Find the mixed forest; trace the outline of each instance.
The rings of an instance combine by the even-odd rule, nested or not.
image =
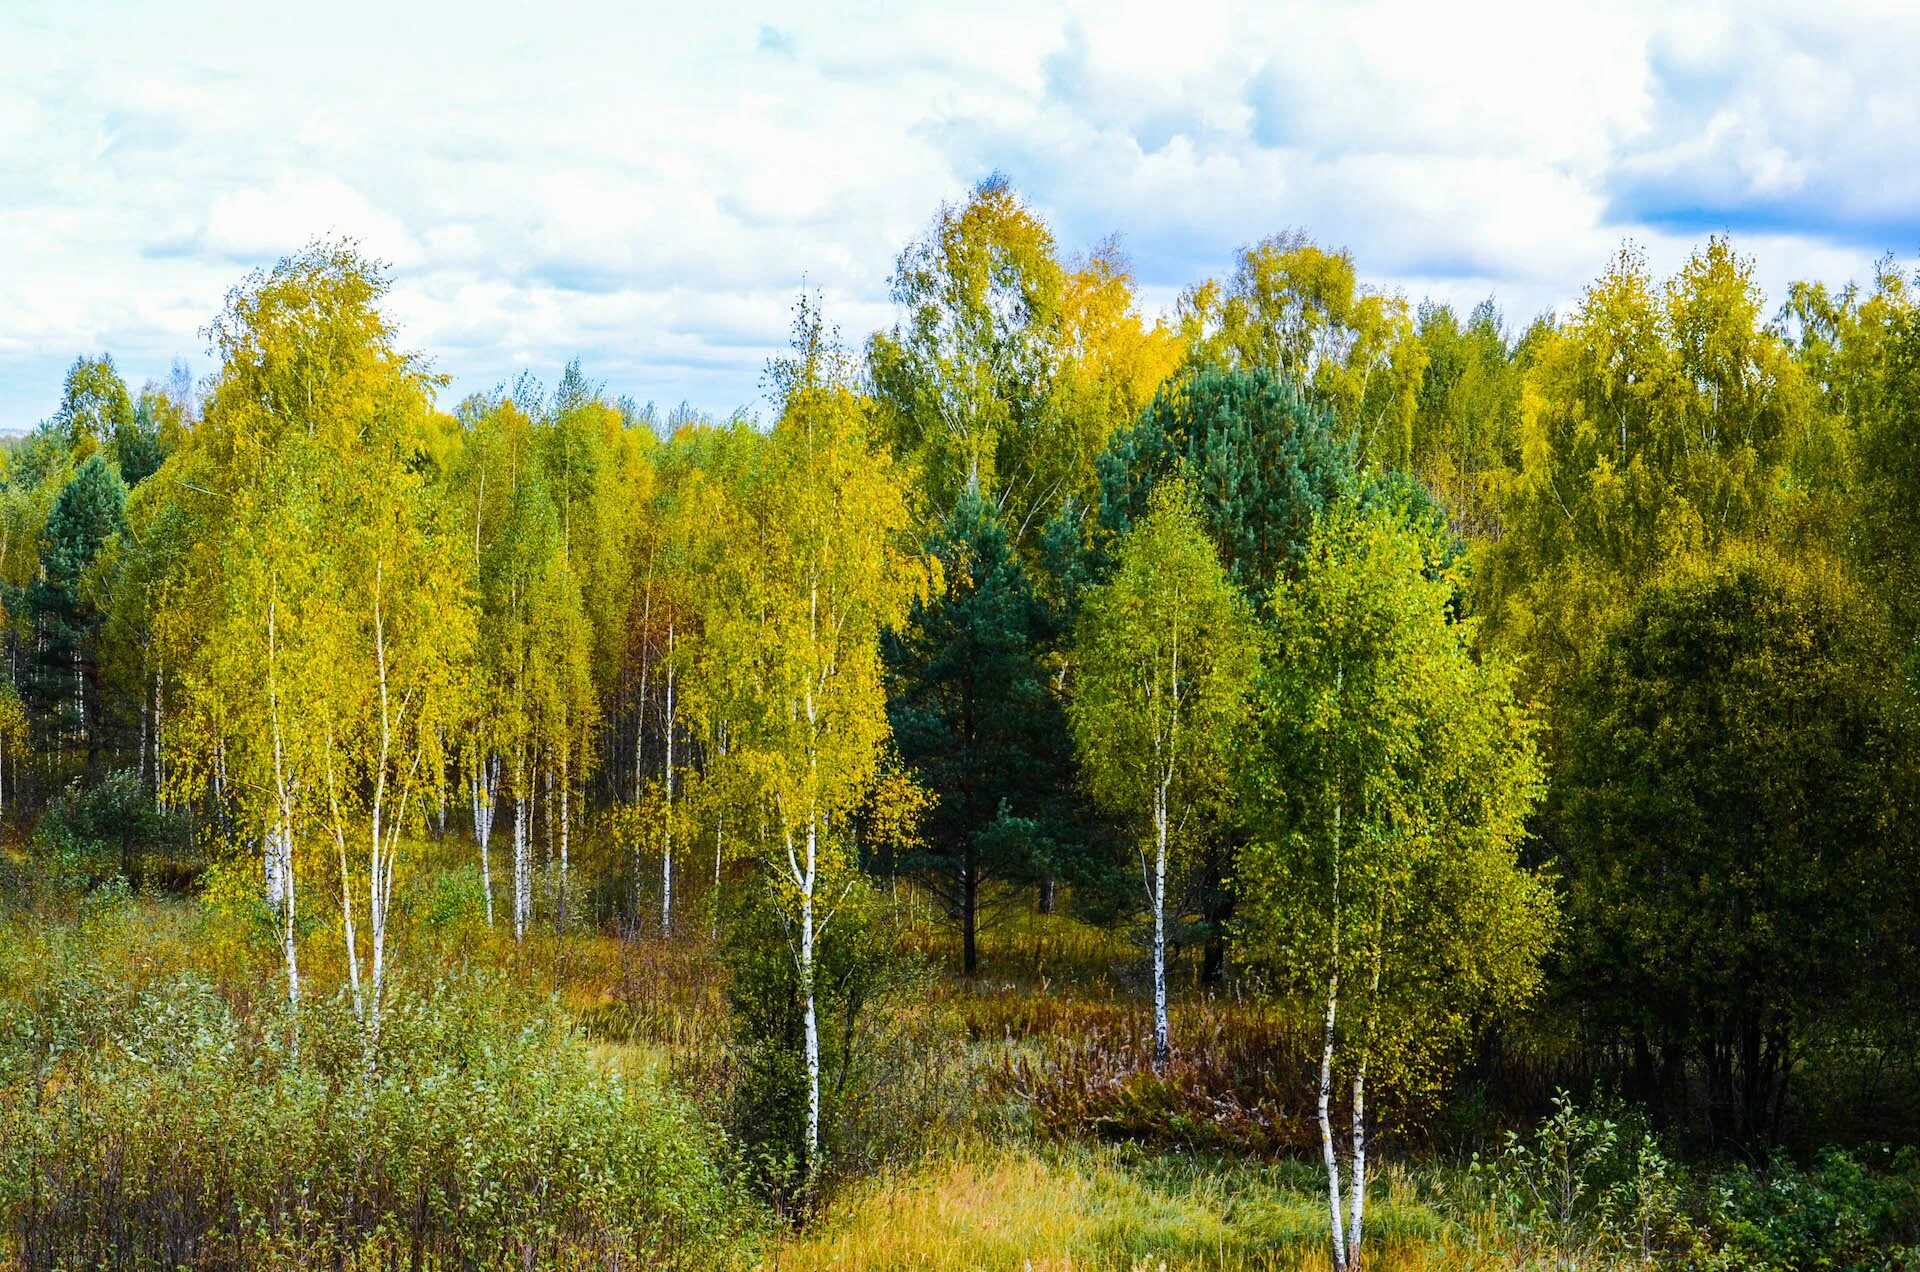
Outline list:
[[[1804,282],[1769,300],[1734,243],[1712,237],[1669,279],[1626,247],[1563,313],[1516,325],[1489,301],[1466,313],[1362,284],[1349,254],[1292,231],[1259,242],[1152,318],[1115,242],[1075,252],[999,177],[942,209],[896,259],[891,326],[848,337],[805,295],[763,385],[770,412],[719,419],[612,397],[579,366],[460,400],[387,315],[388,271],[347,240],[320,241],[238,281],[204,331],[215,371],[131,389],[107,354],[79,356],[46,419],[6,448],[0,486],[0,1264],[25,1268],[867,1267],[894,1268],[1906,1267],[1920,1244],[1920,293],[1890,259],[1846,287]]]

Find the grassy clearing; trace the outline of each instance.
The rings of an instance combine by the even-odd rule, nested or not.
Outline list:
[[[761,1267],[782,1271],[913,1269],[936,1272],[1032,1268],[1033,1272],[1179,1270],[1238,1272],[1324,1268],[1327,1264],[1324,1176],[1303,1162],[1260,1165],[1108,1147],[968,1144],[913,1171],[877,1179],[843,1197],[830,1221],[770,1248]],[[1368,1219],[1371,1269],[1465,1269],[1515,1266],[1510,1257],[1492,1246],[1486,1227],[1451,1220],[1403,1174],[1390,1174],[1380,1185]]]

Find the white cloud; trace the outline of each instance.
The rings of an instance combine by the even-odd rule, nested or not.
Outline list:
[[[207,1],[143,8],[82,2],[8,9],[0,28],[11,55],[0,110],[0,427],[26,425],[51,408],[63,366],[78,350],[110,348],[135,380],[200,349],[199,331],[237,277],[325,232],[350,234],[396,267],[393,307],[408,340],[455,377],[455,394],[493,386],[528,366],[550,381],[571,355],[618,393],[725,410],[754,396],[804,279],[853,339],[886,319],[886,276],[902,243],[986,171],[1005,169],[1052,217],[1070,250],[1116,230],[1138,258],[1146,296],[1166,305],[1186,282],[1228,268],[1234,247],[1290,225],[1351,248],[1370,279],[1464,303],[1495,292],[1517,320],[1572,298],[1628,235],[1670,266],[1706,231],[1732,227],[1772,288],[1796,276],[1858,277],[1881,250],[1920,250],[1920,171],[1908,154],[1920,126],[1920,20],[1905,6],[1565,5],[1302,4],[1101,4],[1039,0],[828,11],[592,5],[533,14],[510,3],[335,4],[290,21],[284,10]]]

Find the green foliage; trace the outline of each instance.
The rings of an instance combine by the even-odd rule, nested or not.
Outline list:
[[[1843,1269],[1847,1272],[1890,1272],[1911,1267],[1920,1256],[1920,1157],[1911,1147],[1895,1152],[1872,1146],[1857,1155],[1831,1148],[1820,1150],[1809,1167],[1799,1165],[1777,1152],[1763,1170],[1737,1166],[1715,1182],[1708,1204],[1713,1253],[1698,1262],[1715,1272],[1797,1272],[1802,1269]]]
[[[109,354],[97,358],[79,357],[68,370],[63,386],[62,403],[48,424],[51,432],[72,453],[83,459],[135,421],[135,410],[126,385]]]
[[[984,490],[1037,526],[1051,510],[1049,437],[1056,417],[1047,392],[1061,334],[1064,276],[1050,232],[1001,176],[980,182],[964,205],[943,207],[926,237],[903,250],[893,277],[893,296],[905,315],[893,331],[875,335],[868,353],[881,414],[882,430],[897,454],[916,463],[936,515],[945,515],[971,485]]]
[[[1267,369],[1304,388],[1334,413],[1342,437],[1371,472],[1407,467],[1412,457],[1413,424],[1427,357],[1404,297],[1359,285],[1353,259],[1347,252],[1323,249],[1296,230],[1271,237],[1240,251],[1236,271],[1225,285],[1211,279],[1186,291],[1180,300],[1180,323],[1190,365],[1244,370]]]
[[[831,939],[821,943],[814,968],[814,991],[820,1019],[823,1104],[819,1169],[810,1170],[806,1132],[808,1081],[802,1045],[802,984],[793,950],[799,939],[792,916],[760,889],[741,889],[728,906],[723,927],[734,1066],[725,1116],[754,1187],[785,1213],[803,1214],[823,1199],[818,1190],[913,1155],[961,1120],[968,1093],[954,1089],[952,1040],[909,1029],[888,1016],[920,982],[916,967],[894,956],[878,895],[864,882],[853,882],[834,913]]]
[[[1418,396],[1410,469],[1447,510],[1457,532],[1484,541],[1500,537],[1498,478],[1520,465],[1520,425],[1525,377],[1536,347],[1552,334],[1551,322],[1539,319],[1517,342],[1510,341],[1492,300],[1476,305],[1464,324],[1449,306],[1423,302],[1417,314],[1418,335],[1428,357]]]
[[[1526,1136],[1509,1130],[1505,1150],[1490,1162],[1474,1161],[1472,1174],[1510,1224],[1572,1266],[1649,1266],[1676,1261],[1702,1248],[1690,1210],[1687,1175],[1663,1152],[1640,1111],[1599,1103],[1584,1111],[1563,1091],[1554,1097],[1554,1112]]]
[[[893,869],[924,880],[962,931],[964,972],[973,974],[986,887],[998,880],[1035,882],[1072,864],[1070,740],[1058,697],[1051,690],[1043,657],[1055,633],[993,506],[970,490],[929,547],[942,568],[943,592],[917,605],[906,629],[889,639],[889,714],[895,745],[934,800],[916,843],[890,863]]]
[[[1235,370],[1200,369],[1166,383],[1134,426],[1116,436],[1099,463],[1102,480],[1099,526],[1102,536],[1123,536],[1146,511],[1152,490],[1170,477],[1182,476],[1234,583],[1251,596],[1265,595],[1280,575],[1297,564],[1317,516],[1351,488],[1356,478],[1354,444],[1340,436],[1330,412],[1272,369],[1259,365]]]
[[[975,186],[965,204],[943,206],[927,234],[900,253],[891,288],[903,317],[891,330],[873,335],[866,356],[878,406],[878,435],[913,469],[935,523],[952,513],[964,491],[975,488],[1002,509],[1012,541],[1024,551],[1060,509],[1087,506],[1096,494],[1095,462],[1115,430],[1131,422],[1178,360],[1178,341],[1162,325],[1147,326],[1136,309],[1131,270],[1112,242],[1104,243],[1074,268],[1061,264],[1051,230],[998,173]]]
[[[1511,667],[1472,656],[1472,623],[1456,621],[1447,539],[1387,504],[1334,510],[1316,529],[1297,577],[1279,586],[1270,609],[1273,649],[1256,687],[1253,727],[1239,765],[1255,820],[1256,840],[1241,856],[1239,941],[1248,960],[1268,969],[1275,985],[1308,1001],[1338,991],[1343,1050],[1397,1084],[1444,1062],[1481,1012],[1519,1007],[1536,993],[1554,924],[1554,900],[1544,880],[1518,863],[1518,842],[1542,784],[1528,716],[1516,699]]]
[[[66,885],[91,889],[117,877],[136,889],[151,884],[179,886],[190,878],[197,865],[189,849],[189,827],[183,814],[160,807],[135,772],[115,769],[91,784],[76,782],[53,798],[35,830],[31,846],[40,868]]]
[[[1187,485],[1170,481],[1155,489],[1146,515],[1120,543],[1113,575],[1087,598],[1076,629],[1073,660],[1075,685],[1069,712],[1087,786],[1094,799],[1135,820],[1141,836],[1151,835],[1156,811],[1179,823],[1221,793],[1217,776],[1242,710],[1242,696],[1253,665],[1252,629],[1245,602],[1228,579]]]
[[[1811,556],[1790,563],[1767,549],[1736,548],[1678,564],[1652,584],[1612,627],[1573,692],[1567,766],[1558,778],[1574,984],[1601,1039],[1636,1044],[1642,1055],[1692,1054],[1707,1080],[1707,1132],[1732,1139],[1768,1135],[1777,1129],[1782,1088],[1811,1027],[1882,1011],[1906,980],[1907,884],[1915,869],[1911,711],[1895,680],[1883,621],[1842,568]],[[1680,1076],[1642,1073],[1662,1091]]]
[[[41,576],[27,592],[26,609],[39,635],[26,699],[30,710],[57,739],[79,738],[90,755],[100,742],[98,668],[93,657],[92,639],[104,616],[85,585],[89,571],[109,541],[124,528],[127,491],[118,474],[102,455],[96,453],[79,465],[50,506],[41,536]]]
[[[1668,560],[1745,534],[1800,536],[1818,529],[1821,501],[1845,476],[1843,443],[1782,336],[1764,326],[1752,263],[1716,237],[1664,285],[1651,278],[1644,255],[1626,250],[1587,291],[1571,321],[1534,344],[1522,399],[1518,467],[1499,480],[1500,536],[1486,554],[1481,611],[1501,647],[1523,659],[1551,709],[1610,616]],[[1550,715],[1549,744],[1557,742],[1559,719]]]

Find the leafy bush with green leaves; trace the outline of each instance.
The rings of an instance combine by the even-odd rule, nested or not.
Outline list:
[[[1504,1217],[1521,1233],[1577,1266],[1662,1266],[1696,1251],[1699,1239],[1688,1213],[1685,1172],[1664,1154],[1641,1112],[1600,1100],[1583,1112],[1564,1090],[1554,1097],[1554,1112],[1529,1135],[1510,1132],[1505,1150],[1490,1163],[1475,1158],[1473,1173]]]
[[[858,882],[840,900],[816,953],[816,993],[822,1073],[822,1153],[816,1169],[809,1173],[806,1146],[807,1083],[803,1047],[803,998],[785,914],[758,888],[741,888],[724,916],[724,954],[730,973],[727,994],[732,1026],[725,1117],[755,1187],[784,1213],[805,1214],[834,1181],[914,1156],[937,1132],[963,1118],[971,1096],[963,1080],[958,1040],[931,1036],[938,1026],[926,1013],[870,1010],[883,999],[902,1004],[925,977],[922,966],[897,956],[875,892]]]
[[[149,886],[180,887],[198,871],[191,853],[186,817],[159,806],[137,773],[122,768],[89,783],[78,781],[53,797],[31,841],[45,880],[70,888],[92,888],[118,876],[137,889]]]
[[[1833,1148],[1822,1149],[1806,1168],[1777,1153],[1765,1169],[1735,1168],[1716,1180],[1707,1203],[1716,1252],[1704,1265],[1716,1272],[1798,1272],[1803,1269],[1833,1269],[1848,1272],[1894,1272],[1920,1265],[1920,1153],[1911,1147],[1895,1151],[1876,1145],[1856,1154]]]

